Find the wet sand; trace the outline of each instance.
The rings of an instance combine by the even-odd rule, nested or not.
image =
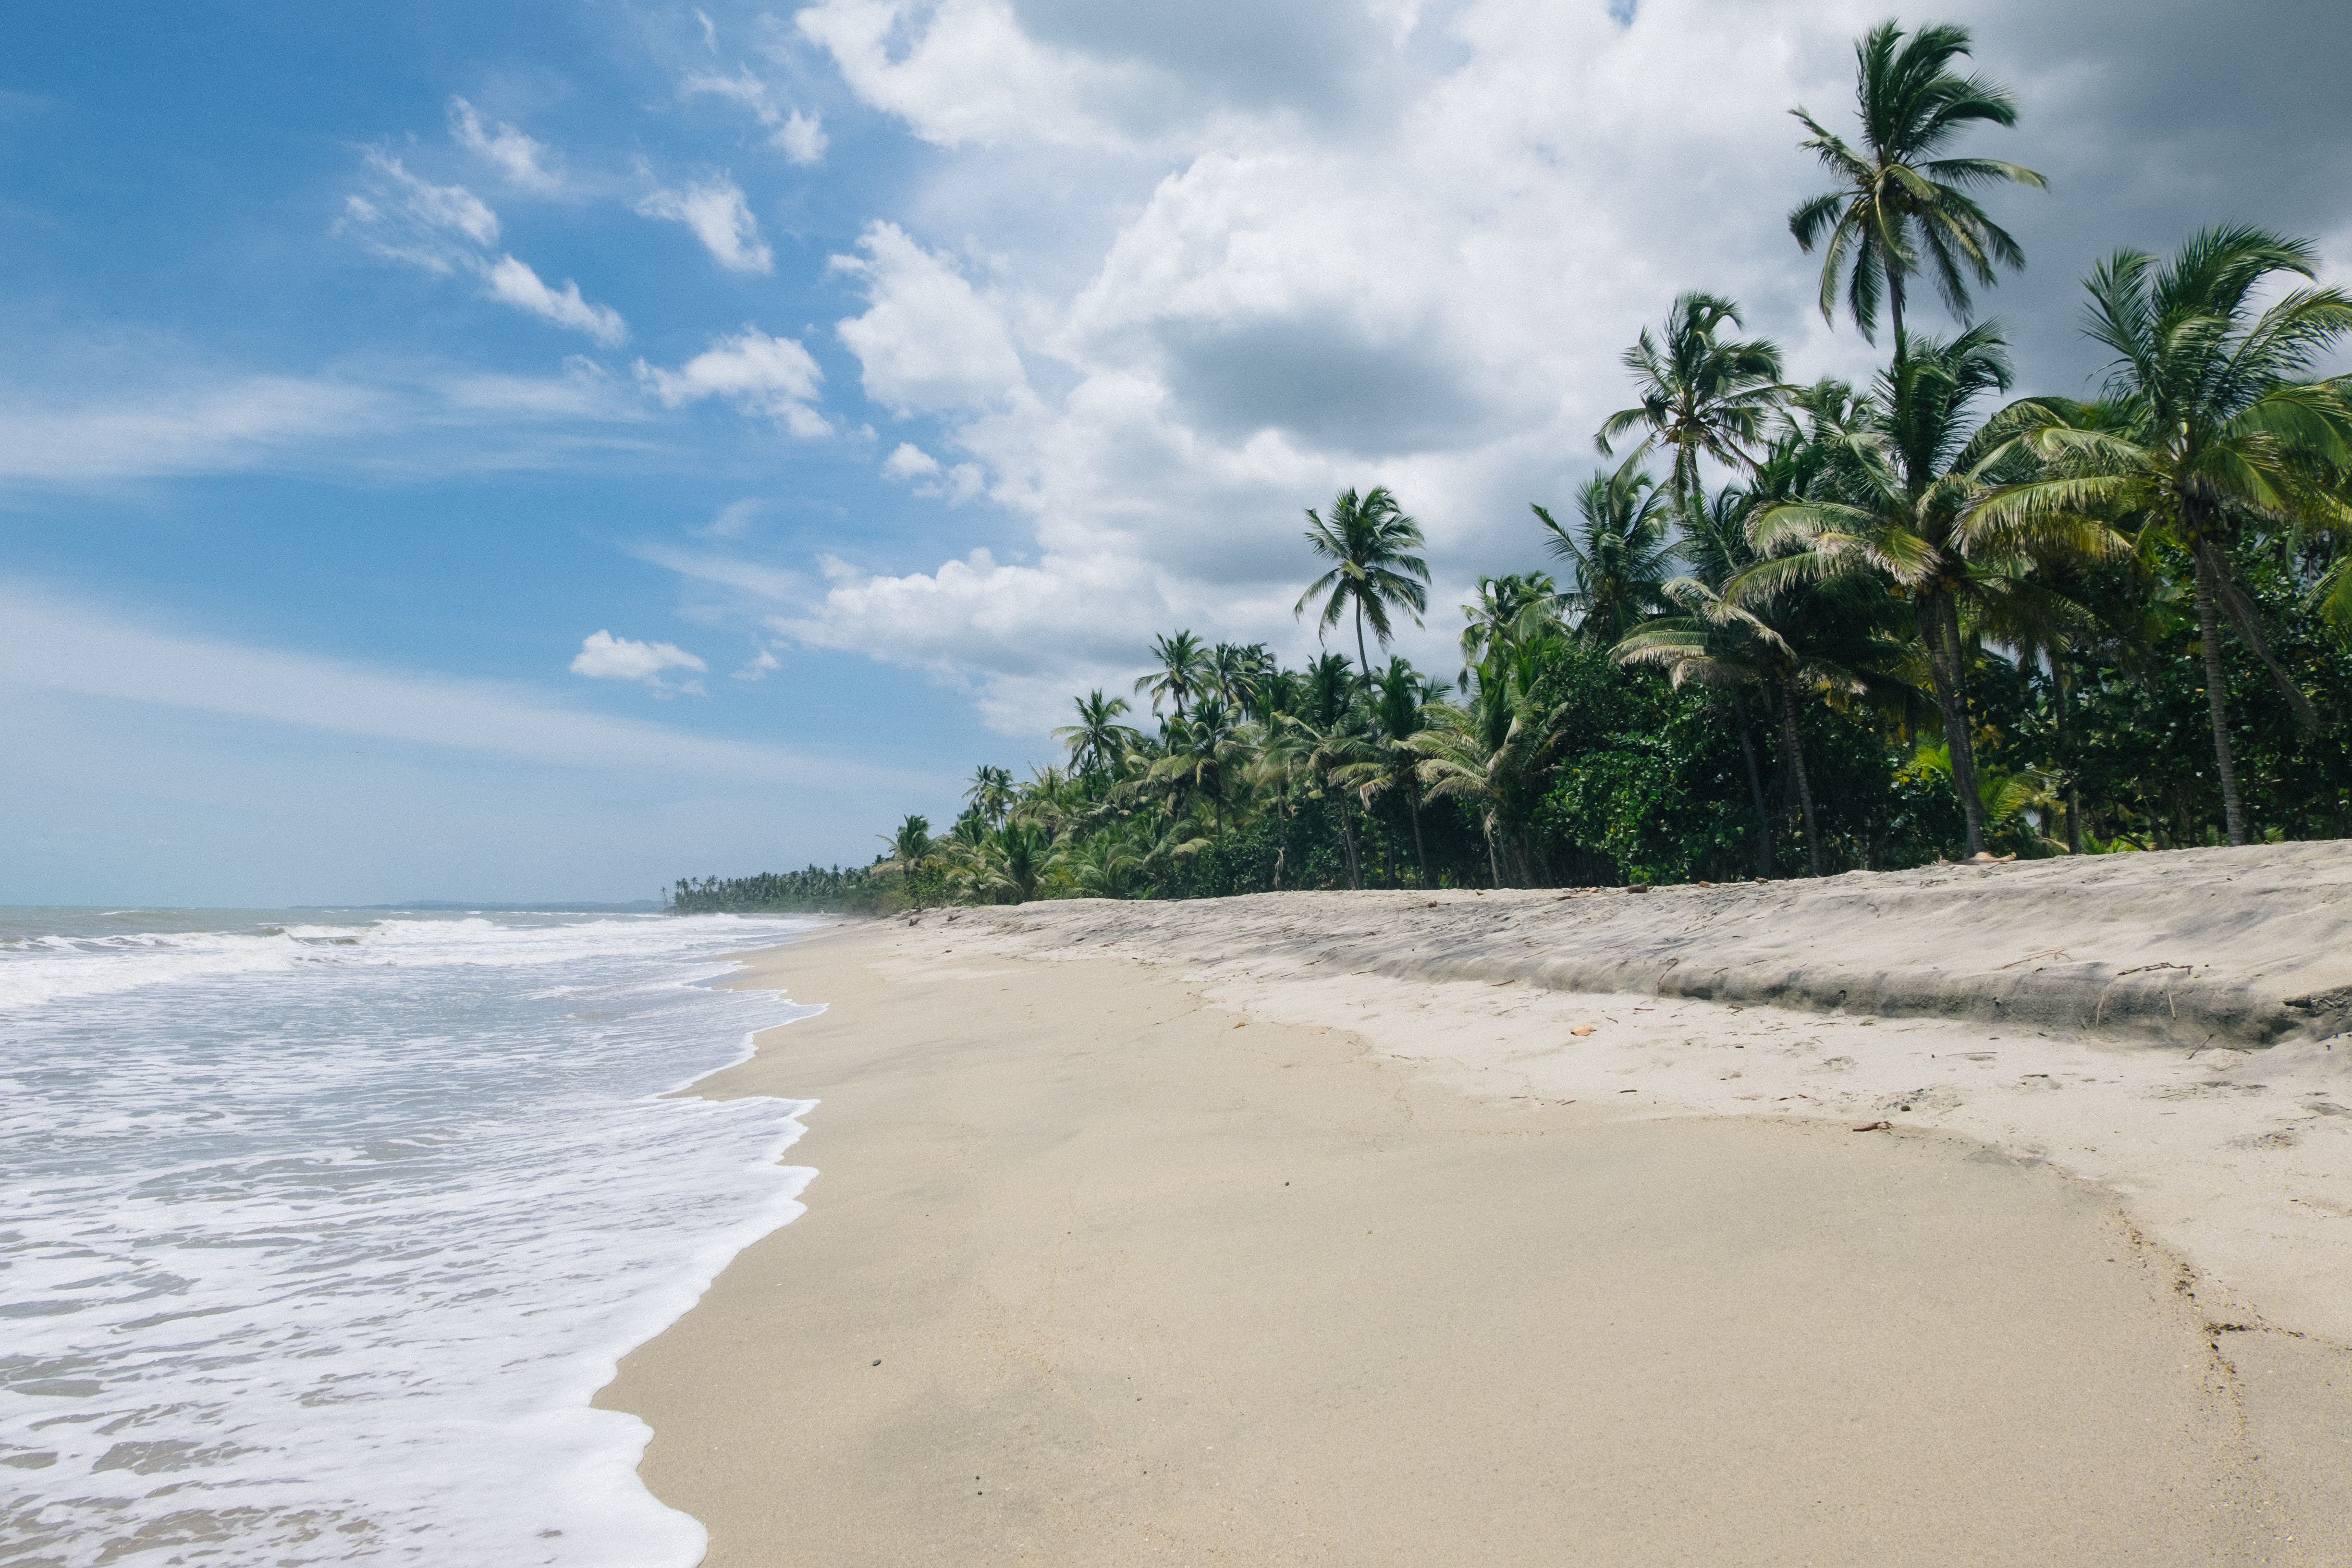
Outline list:
[[[656,1430],[641,1472],[656,1494],[709,1527],[711,1564],[1552,1563],[2352,1563],[2352,1363],[2326,1341],[2220,1321],[2200,1278],[2128,1220],[2112,1193],[1992,1143],[1910,1121],[1872,1134],[1760,1105],[1712,1116],[1496,1080],[1454,1060],[1399,1054],[1297,977],[1214,975],[1158,945],[1080,959],[1065,931],[934,915],[922,925],[851,926],[761,957],[741,984],[776,986],[828,1012],[763,1036],[760,1057],[698,1089],[820,1099],[793,1160],[818,1167],[804,1216],[740,1255],[696,1310],[630,1358],[598,1403],[639,1413]]]

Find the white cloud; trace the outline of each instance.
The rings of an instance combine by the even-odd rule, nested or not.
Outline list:
[[[864,314],[837,322],[837,335],[860,360],[866,394],[900,415],[991,407],[1027,391],[1026,376],[1000,308],[982,297],[945,257],[923,249],[893,223],[871,223],[858,242],[863,257],[835,256],[829,265],[863,281],[870,307]]]
[[[691,184],[683,192],[658,190],[639,201],[635,210],[644,216],[683,223],[723,268],[736,271],[765,274],[772,270],[772,251],[760,237],[757,222],[739,187],[723,173],[709,181]]]
[[[682,729],[583,711],[532,687],[442,678],[160,631],[146,623],[16,584],[0,583],[0,610],[12,632],[0,653],[0,684],[140,702],[156,707],[263,721],[301,729],[583,769],[621,769],[831,787],[906,788],[904,776],[842,759],[804,757],[785,748],[707,737]]]
[[[348,437],[394,420],[398,400],[383,390],[320,378],[236,375],[175,389],[153,385],[147,382],[72,401],[55,384],[26,396],[0,395],[0,423],[9,434],[0,444],[0,480],[39,483],[79,483],[247,470],[284,460],[292,452]]]
[[[939,474],[942,468],[938,460],[912,443],[901,443],[882,464],[882,471],[885,477],[902,482]]]
[[[771,649],[761,647],[754,658],[730,674],[733,679],[752,681],[762,679],[769,673],[781,667],[781,662]]]
[[[584,301],[576,283],[567,279],[561,290],[550,288],[530,266],[509,254],[490,254],[501,229],[496,213],[466,187],[436,185],[411,174],[399,160],[373,148],[362,154],[368,190],[348,195],[337,230],[352,236],[374,254],[446,276],[464,271],[482,279],[487,296],[568,330],[582,331],[609,347],[627,338],[626,323],[615,310]]]
[[[813,438],[831,433],[828,422],[812,405],[820,395],[824,373],[798,341],[772,337],[748,323],[740,333],[715,339],[711,347],[675,371],[652,366],[640,359],[634,367],[637,376],[666,407],[679,407],[713,396],[724,397],[747,410],[772,417],[795,436]]]
[[[829,142],[819,115],[793,110],[771,135],[771,142],[784,153],[789,162],[796,165],[812,166],[821,163]]]
[[[546,166],[547,146],[506,122],[487,126],[472,105],[462,97],[452,97],[448,109],[451,134],[458,144],[495,165],[513,185],[534,192],[551,193],[562,188],[562,178]]]
[[[681,668],[705,673],[708,667],[702,659],[669,643],[634,641],[601,629],[583,639],[582,648],[568,666],[572,673],[593,679],[641,682],[659,690],[680,689],[700,693],[698,681],[675,686],[660,679],[665,671]]]
[[[509,255],[503,255],[488,266],[484,278],[491,296],[567,329],[582,331],[606,346],[615,346],[627,339],[627,328],[622,317],[611,308],[584,302],[576,283],[567,279],[562,290],[551,289],[531,268]]]
[[[768,509],[768,503],[757,498],[742,498],[726,504],[707,524],[688,527],[687,532],[698,537],[710,539],[730,539],[741,537]]]

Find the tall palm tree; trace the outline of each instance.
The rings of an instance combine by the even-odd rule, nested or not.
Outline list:
[[[2114,353],[2105,404],[2086,412],[2053,404],[2020,438],[2046,466],[2041,476],[1998,489],[1976,508],[1966,524],[1969,548],[2000,548],[2016,540],[2109,519],[2134,529],[2141,550],[2166,542],[2186,552],[2192,565],[2206,689],[2229,842],[2242,846],[2249,837],[2229,731],[2226,678],[2220,649],[2220,617],[2225,614],[2310,728],[2318,718],[2310,701],[2271,655],[2257,616],[2231,564],[2230,547],[2249,527],[2347,529],[2352,521],[2340,475],[2352,460],[2352,382],[2305,379],[2326,353],[2352,332],[2352,297],[2335,288],[2296,287],[2256,315],[2255,292],[2277,275],[2311,279],[2316,257],[2310,244],[2245,226],[2207,229],[2189,239],[2168,265],[2143,252],[2118,252],[2087,279],[2086,333]]]
[[[1561,606],[1573,616],[1578,632],[1606,646],[1615,644],[1641,622],[1666,610],[1662,585],[1673,573],[1674,549],[1669,534],[1672,508],[1655,481],[1629,462],[1612,473],[1592,475],[1580,489],[1576,500],[1583,525],[1572,531],[1538,504],[1531,508],[1549,531],[1546,550],[1568,562],[1571,586],[1559,596]]]
[[[1693,515],[1690,546],[1696,570],[1667,584],[1664,591],[1685,612],[1648,622],[1612,650],[1619,663],[1663,666],[1677,688],[1689,681],[1721,689],[1759,688],[1778,710],[1782,747],[1801,807],[1811,873],[1822,876],[1822,840],[1797,714],[1800,700],[1814,695],[1861,695],[1875,684],[1866,669],[1893,661],[1894,647],[1872,637],[1870,626],[1885,598],[1874,584],[1856,574],[1819,584],[1789,580],[1773,595],[1736,603],[1727,591],[1742,572],[1759,563],[1740,521],[1745,497],[1727,491],[1717,508]],[[1748,754],[1752,788],[1762,817],[1761,790],[1750,748]],[[1769,875],[1769,837],[1759,835],[1759,866]]]
[[[2015,452],[2014,431],[2040,417],[2037,404],[2013,405],[1979,428],[1969,423],[1977,400],[2011,384],[2010,365],[1997,323],[1981,323],[1948,342],[1928,336],[1905,342],[1868,402],[1835,438],[1828,468],[1811,494],[1762,508],[1754,524],[1755,542],[1766,559],[1745,570],[1727,587],[1733,602],[1752,605],[1800,582],[1859,573],[1875,578],[1910,605],[1942,720],[1970,858],[1984,852],[1984,822],[1967,710],[1967,649],[1961,611],[1990,630],[2023,634],[2080,620],[2081,611],[2028,577],[2034,553],[2095,556],[2115,547],[2111,532],[2090,525],[2043,529],[2031,547],[1961,549],[1959,518],[1987,489],[1989,472]]]
[[[1260,703],[1263,685],[1276,668],[1275,658],[1263,644],[1237,645],[1221,642],[1211,650],[1206,666],[1206,682],[1236,714],[1248,719],[1263,718]]]
[[[1150,694],[1155,712],[1163,695],[1170,699],[1179,718],[1185,716],[1188,700],[1196,695],[1210,680],[1209,652],[1192,632],[1184,630],[1155,638],[1152,652],[1156,668],[1134,682],[1134,691]]]
[[[1770,341],[1723,342],[1717,335],[1724,322],[1743,325],[1737,304],[1727,299],[1697,291],[1678,296],[1668,311],[1663,350],[1645,326],[1622,361],[1634,375],[1640,401],[1608,417],[1594,438],[1601,456],[1613,456],[1612,442],[1637,430],[1644,434],[1626,460],[1638,463],[1661,445],[1674,449],[1668,488],[1678,508],[1700,492],[1698,465],[1703,457],[1734,468],[1751,468],[1750,449],[1762,439],[1769,418],[1780,400],[1782,369],[1780,350]]]
[[[1473,670],[1498,648],[1526,641],[1529,637],[1556,626],[1560,591],[1548,574],[1532,573],[1479,577],[1473,600],[1462,606],[1466,624],[1459,638],[1463,664],[1457,685],[1463,691],[1468,689]]]
[[[1002,826],[1014,800],[1014,786],[1009,769],[984,764],[977,767],[964,793],[967,803],[992,828]]]
[[[1327,632],[1345,616],[1352,615],[1363,677],[1368,683],[1372,678],[1363,631],[1368,621],[1384,651],[1393,636],[1391,610],[1402,608],[1417,625],[1426,606],[1427,564],[1415,552],[1426,544],[1417,522],[1402,511],[1386,486],[1377,486],[1360,497],[1353,488],[1338,494],[1327,518],[1307,508],[1310,527],[1305,534],[1315,554],[1331,564],[1302,595],[1293,613],[1301,616],[1318,595],[1328,595],[1318,615],[1318,633]]]
[[[1372,725],[1368,758],[1341,769],[1337,781],[1358,791],[1369,810],[1375,796],[1396,794],[1405,801],[1412,828],[1415,856],[1423,887],[1432,886],[1421,818],[1422,796],[1418,768],[1423,757],[1409,743],[1412,737],[1426,727],[1425,707],[1444,687],[1432,688],[1408,660],[1399,655],[1373,679],[1370,710]]]
[[[1054,730],[1053,738],[1066,747],[1073,768],[1083,774],[1113,774],[1141,737],[1134,729],[1116,721],[1131,708],[1124,698],[1108,698],[1098,689],[1075,700],[1079,722]]]
[[[1789,215],[1790,230],[1806,254],[1824,245],[1819,303],[1825,320],[1834,321],[1840,273],[1846,274],[1846,309],[1867,340],[1874,342],[1881,295],[1889,307],[1898,353],[1903,341],[1908,279],[1923,268],[1949,307],[1964,317],[1970,306],[1969,285],[1993,286],[1996,267],[2022,268],[2021,247],[1967,193],[2005,182],[2046,188],[2043,176],[2021,165],[1988,158],[1941,156],[1963,130],[1981,122],[2013,128],[2018,112],[2012,93],[1979,76],[1959,77],[1948,68],[1970,51],[1970,31],[1954,24],[1922,27],[1906,41],[1901,26],[1890,20],[1856,42],[1862,146],[1853,148],[1800,107],[1791,110],[1812,134],[1801,146],[1816,152],[1839,187],[1801,204]]]

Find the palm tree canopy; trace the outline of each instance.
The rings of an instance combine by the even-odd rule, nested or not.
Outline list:
[[[1806,254],[1824,248],[1819,303],[1825,320],[1834,320],[1841,275],[1844,275],[1847,312],[1873,342],[1882,298],[1891,308],[1898,338],[1902,333],[1906,279],[1924,268],[1953,311],[1965,316],[1970,307],[1970,285],[1991,287],[1997,266],[2021,268],[2024,254],[1968,192],[2006,182],[2045,188],[2044,177],[2021,165],[1990,159],[1943,155],[1962,131],[1980,122],[2013,128],[2018,114],[2011,91],[1979,76],[1959,77],[1948,68],[1971,51],[1969,29],[1953,24],[1922,27],[1906,41],[1902,27],[1890,20],[1857,40],[1857,100],[1863,145],[1852,147],[1801,108],[1790,110],[1812,134],[1801,145],[1817,153],[1838,187],[1800,205],[1789,216],[1790,230]]]
[[[1580,489],[1576,500],[1582,526],[1571,531],[1538,504],[1530,507],[1549,532],[1545,548],[1569,563],[1571,585],[1559,595],[1559,603],[1585,636],[1613,645],[1637,624],[1665,610],[1663,585],[1672,572],[1675,550],[1669,536],[1672,512],[1665,495],[1652,476],[1635,470],[1631,461],[1612,473],[1592,475]]]
[[[1155,712],[1163,696],[1169,697],[1180,716],[1185,711],[1188,701],[1211,679],[1210,653],[1191,630],[1184,630],[1157,637],[1153,646],[1154,669],[1134,681],[1134,691],[1150,694]]]
[[[1677,498],[1693,496],[1698,489],[1698,464],[1702,457],[1733,468],[1749,466],[1749,449],[1761,438],[1769,417],[1780,400],[1782,366],[1779,348],[1768,340],[1727,342],[1717,336],[1722,324],[1742,325],[1738,305],[1719,296],[1693,291],[1677,297],[1667,314],[1663,348],[1645,327],[1622,361],[1635,379],[1640,402],[1605,420],[1594,440],[1602,456],[1613,456],[1612,441],[1638,430],[1644,433],[1627,460],[1638,462],[1661,445],[1674,448],[1669,484]]]
[[[1350,613],[1355,616],[1360,659],[1367,680],[1371,673],[1361,634],[1367,623],[1384,649],[1393,637],[1391,609],[1402,608],[1417,625],[1427,602],[1428,566],[1415,552],[1426,544],[1417,522],[1403,512],[1386,486],[1377,486],[1360,496],[1351,488],[1336,496],[1326,517],[1308,508],[1306,536],[1314,553],[1330,565],[1301,595],[1294,613],[1302,616],[1318,595],[1325,596],[1318,618],[1318,633],[1326,633]]]
[[[1108,697],[1098,689],[1086,696],[1075,699],[1078,722],[1054,730],[1053,738],[1066,747],[1073,768],[1083,773],[1114,773],[1141,738],[1137,731],[1116,721],[1131,709],[1124,698]]]

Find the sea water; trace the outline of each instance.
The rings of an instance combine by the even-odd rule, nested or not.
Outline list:
[[[808,1104],[770,1099],[716,1101],[664,1095],[747,1056],[752,1032],[812,1012],[769,993],[712,989],[727,955],[788,939],[814,922],[781,917],[0,910],[0,1562],[65,1565],[417,1563],[441,1568],[688,1568],[705,1548],[701,1526],[655,1500],[634,1473],[649,1430],[635,1416],[589,1408],[620,1356],[680,1316],[736,1251],[793,1216],[810,1172],[781,1163]]]

